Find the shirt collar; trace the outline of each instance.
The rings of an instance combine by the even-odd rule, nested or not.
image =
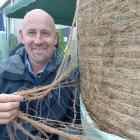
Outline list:
[[[27,53],[25,53],[25,65],[30,73],[35,77],[39,75],[43,74],[44,71],[46,66],[44,66],[44,68],[40,70],[40,71],[35,74],[34,74],[31,66],[28,58]]]

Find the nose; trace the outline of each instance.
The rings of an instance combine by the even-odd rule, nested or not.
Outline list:
[[[39,33],[37,33],[35,37],[34,42],[37,46],[38,45],[42,44],[43,40],[41,34]]]

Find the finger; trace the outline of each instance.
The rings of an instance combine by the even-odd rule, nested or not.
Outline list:
[[[5,112],[17,109],[19,108],[19,102],[9,102],[7,103],[0,103],[0,112]]]
[[[14,115],[9,119],[0,119],[0,124],[7,124],[11,122],[16,116],[16,114]]]
[[[3,102],[18,102],[23,101],[23,96],[11,94],[0,94],[0,100],[1,104]]]
[[[9,119],[0,119],[0,124],[7,124],[11,121]]]
[[[17,114],[18,110],[16,109],[11,111],[5,112],[0,112],[0,119],[10,119]]]

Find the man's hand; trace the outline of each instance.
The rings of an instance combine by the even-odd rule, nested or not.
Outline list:
[[[0,124],[7,124],[15,118],[17,114],[19,106],[21,101],[23,101],[23,97],[18,95],[8,94],[0,94]]]

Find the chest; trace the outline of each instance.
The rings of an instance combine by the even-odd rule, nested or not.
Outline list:
[[[27,72],[22,75],[12,74],[3,74],[1,78],[0,79],[0,93],[7,93],[7,94],[15,92],[21,90],[26,89],[30,89],[38,86],[42,86],[47,85],[53,82],[54,78],[55,78],[56,74],[55,72],[48,73],[44,73],[43,75],[38,78],[35,78],[28,73]]]

